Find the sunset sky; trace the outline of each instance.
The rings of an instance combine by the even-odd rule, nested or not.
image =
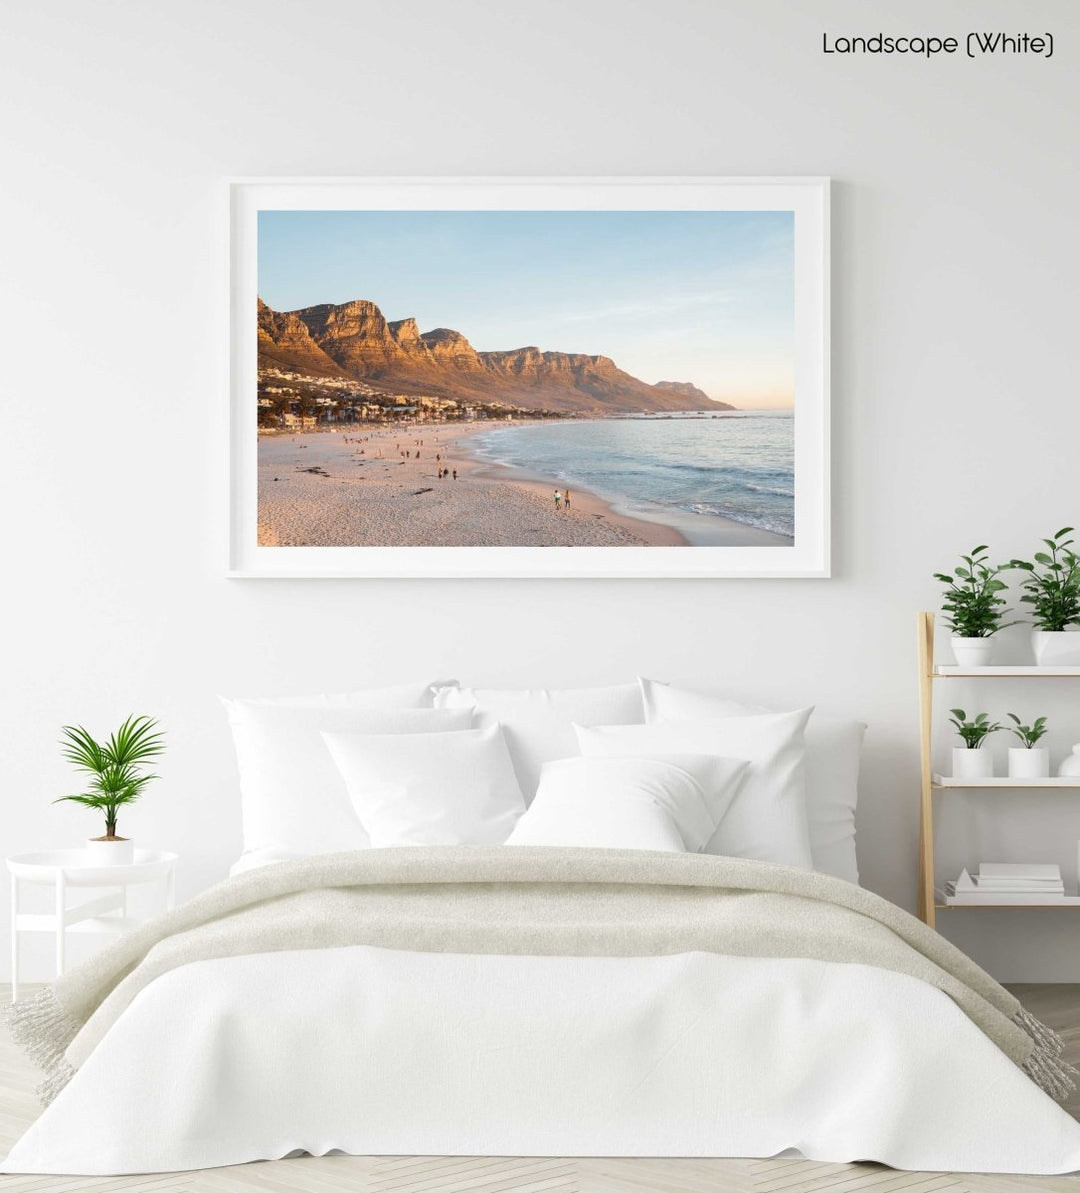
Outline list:
[[[776,407],[793,405],[793,214],[789,212],[263,212],[259,215],[259,294],[273,309],[286,310],[359,298],[374,300],[389,321],[414,316],[423,332],[442,326],[461,331],[477,350],[503,350],[522,346],[610,356],[620,368],[646,381],[691,381],[711,397],[743,407]]]

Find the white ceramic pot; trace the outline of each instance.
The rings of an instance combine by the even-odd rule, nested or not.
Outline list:
[[[131,865],[134,860],[134,840],[121,838],[109,839],[88,839],[85,848],[87,864],[94,866],[110,866]]]
[[[965,668],[979,667],[988,665],[992,656],[993,648],[993,639],[986,637],[967,637],[951,636],[950,643],[958,665]]]
[[[1008,773],[1010,778],[1025,779],[1036,779],[1049,777],[1049,749],[1038,747],[1028,748],[1020,747],[1008,749]]]
[[[1073,746],[1072,751],[1060,764],[1057,772],[1060,777],[1075,778],[1080,779],[1080,743]]]
[[[1048,631],[1037,629],[1032,631],[1032,641],[1037,666],[1080,666],[1080,632],[1072,631]]]
[[[993,777],[993,756],[990,751],[982,748],[970,749],[963,747],[953,747],[953,777],[957,779],[970,780],[979,780]]]

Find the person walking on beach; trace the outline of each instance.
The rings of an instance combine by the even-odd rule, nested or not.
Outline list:
[[[458,475],[456,468],[453,471],[453,478],[456,482]]]
[[[555,489],[554,494],[555,510],[561,510],[562,506],[562,495],[560,489]]]
[[[569,490],[566,490],[563,497],[564,509],[568,511],[571,509],[571,495]]]

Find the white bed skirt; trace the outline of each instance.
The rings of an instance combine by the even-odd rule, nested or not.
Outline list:
[[[337,1149],[352,1154],[766,1157],[794,1148],[807,1158],[832,1162],[874,1160],[900,1168],[1052,1174],[1080,1170],[1080,1126],[1025,1077],[941,992],[911,978],[857,965],[690,954],[658,958],[555,958],[431,954],[354,947],[257,955],[195,963],[160,977],[140,994],[81,1070],[0,1165],[4,1172],[103,1175],[195,1169]]]

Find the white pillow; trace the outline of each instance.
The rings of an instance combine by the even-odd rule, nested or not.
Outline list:
[[[649,756],[680,754],[707,754],[747,760],[750,764],[746,776],[719,827],[705,848],[710,853],[771,861],[808,869],[812,868],[806,818],[803,732],[812,708],[798,712],[700,721],[670,722],[640,726],[577,727],[578,740],[585,756]]]
[[[740,785],[748,764],[744,761],[707,756],[673,756],[662,758],[569,758],[544,765],[537,795],[506,841],[508,845],[576,846],[700,852],[710,839]]]
[[[496,725],[487,728],[449,733],[391,736],[327,733],[323,736],[345,781],[354,809],[374,846],[421,845],[503,844],[526,808],[500,728]]]
[[[229,717],[239,769],[245,852],[272,850],[301,855],[368,847],[370,842],[351,805],[345,785],[320,735],[324,730],[404,734],[446,732],[471,728],[471,715],[467,710],[447,711],[431,709],[285,705],[264,701],[223,700]]]
[[[238,702],[265,707],[346,708],[379,710],[389,708],[433,708],[436,690],[450,690],[454,685],[454,681],[438,681],[434,683],[415,683],[396,685],[381,688],[363,689],[342,693],[254,698],[247,698]]]
[[[855,883],[859,881],[856,853],[855,819],[861,752],[866,725],[856,720],[827,718],[815,711],[806,728],[806,794],[808,829],[814,869]],[[640,679],[647,722],[765,714],[773,710],[651,680]]]
[[[573,725],[643,724],[645,719],[640,687],[635,683],[603,687],[572,689],[496,689],[447,687],[436,689],[434,700],[437,708],[468,708],[476,710],[476,726],[501,724],[519,782],[526,801],[530,802],[536,792],[543,763],[580,754]]]

